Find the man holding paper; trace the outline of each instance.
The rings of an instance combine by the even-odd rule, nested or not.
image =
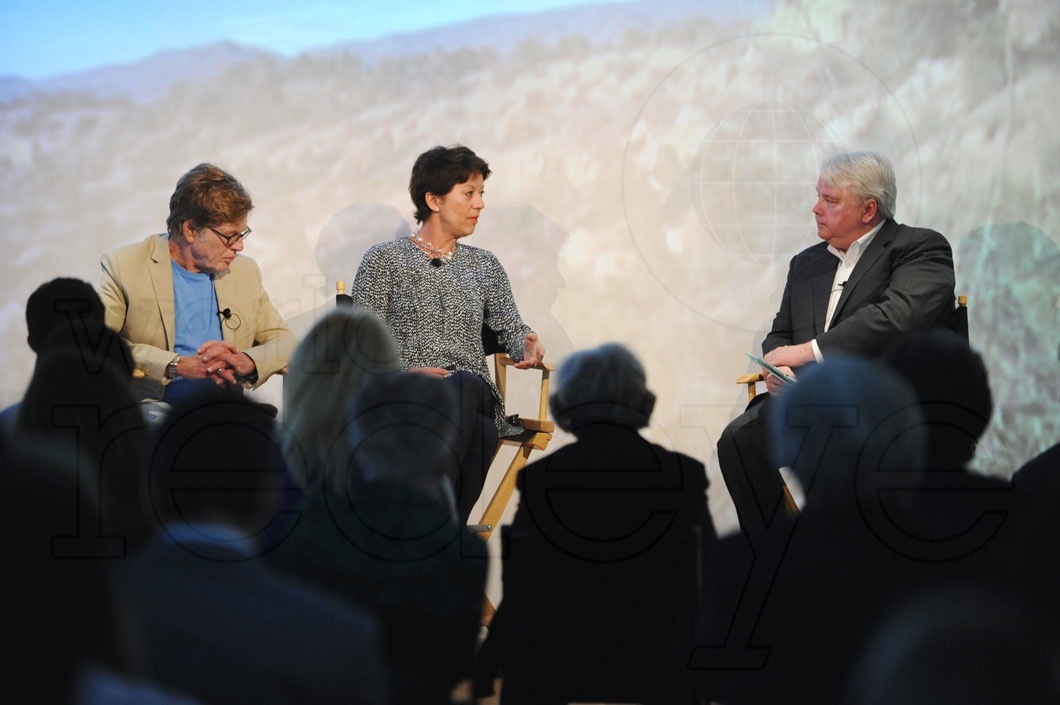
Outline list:
[[[947,324],[954,312],[954,273],[951,246],[939,232],[898,224],[894,219],[897,188],[893,168],[886,157],[876,152],[851,152],[834,156],[823,162],[817,184],[818,197],[813,211],[821,241],[792,258],[781,304],[763,344],[763,361],[796,379],[800,367],[837,355],[850,354],[873,357],[901,332]],[[770,397],[782,391],[786,383],[764,368],[769,395],[761,395],[724,430],[718,442],[719,464],[744,531],[769,524],[783,497],[783,483],[767,442],[764,417],[770,413]]]

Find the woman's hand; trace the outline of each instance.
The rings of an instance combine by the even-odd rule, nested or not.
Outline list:
[[[515,363],[515,367],[519,369],[526,369],[531,368],[543,361],[545,353],[545,346],[540,342],[537,334],[533,332],[529,332],[524,343],[524,352],[522,361]]]

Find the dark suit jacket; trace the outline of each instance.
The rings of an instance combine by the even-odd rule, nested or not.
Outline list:
[[[952,315],[955,279],[951,246],[942,235],[932,230],[907,226],[888,219],[863,254],[844,286],[829,331],[824,331],[828,300],[838,261],[823,241],[799,253],[791,261],[781,305],[763,345],[763,351],[768,352],[783,345],[800,344],[816,339],[824,357],[838,353],[873,355],[900,333],[941,324]]]
[[[260,703],[302,705],[309,703],[388,703],[386,676],[375,621],[366,613],[266,569],[258,558],[247,560],[242,554],[209,542],[198,551],[195,543],[186,541],[181,545],[161,539],[126,561],[121,576],[143,634],[152,675],[160,682],[186,692],[207,703]]]

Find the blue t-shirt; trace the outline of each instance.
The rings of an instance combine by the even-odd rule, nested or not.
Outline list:
[[[171,260],[173,275],[175,307],[175,353],[181,356],[194,356],[202,344],[209,340],[223,340],[221,323],[212,275],[205,273],[191,273]],[[168,402],[187,397],[203,389],[212,389],[217,386],[213,380],[189,380],[177,379],[167,385],[164,398]]]

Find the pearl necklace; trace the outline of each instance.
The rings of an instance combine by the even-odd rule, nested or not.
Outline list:
[[[417,232],[408,236],[420,250],[426,254],[432,259],[440,259],[447,263],[451,262],[455,252],[456,247],[455,242],[453,247],[449,252],[445,253],[438,249],[432,244],[424,241],[422,237]]]

